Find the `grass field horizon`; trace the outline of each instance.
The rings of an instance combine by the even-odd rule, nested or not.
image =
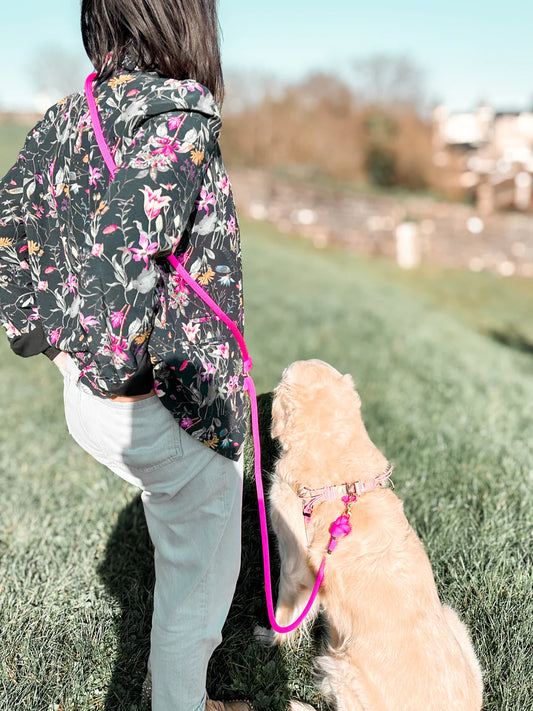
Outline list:
[[[485,711],[531,711],[533,705],[531,640],[533,636],[533,492],[533,315],[533,281],[425,267],[415,272],[403,272],[390,263],[330,249],[318,251],[308,243],[279,233],[269,225],[242,220],[247,341],[255,363],[253,372],[260,398],[265,471],[271,470],[276,450],[268,433],[270,396],[285,366],[294,360],[319,357],[353,376],[362,399],[364,420],[372,438],[396,467],[394,481],[408,517],[428,552],[442,601],[452,605],[467,624],[484,671]],[[151,551],[138,492],[112,475],[78,448],[68,435],[63,415],[61,374],[43,357],[24,360],[13,356],[0,329],[0,482],[3,490],[0,529],[0,711],[139,711],[139,696],[147,659],[153,577]],[[255,625],[267,625],[262,582],[258,523],[249,442],[246,451],[242,568],[234,603],[224,630],[224,639],[210,666],[208,689],[213,698],[252,698],[258,711],[282,711],[288,699],[297,698],[325,711],[312,671],[313,660],[325,638],[321,620],[294,653],[258,645],[252,636]],[[7,153],[0,153],[0,165],[7,169]]]

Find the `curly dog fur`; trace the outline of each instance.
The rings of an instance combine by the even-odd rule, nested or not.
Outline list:
[[[440,603],[427,553],[403,513],[403,505],[391,489],[377,489],[360,497],[351,511],[352,534],[340,540],[334,553],[327,559],[325,578],[307,624],[322,608],[330,626],[330,645],[326,655],[317,660],[324,694],[338,711],[480,711],[482,704],[482,674],[467,631],[454,611]],[[281,559],[281,576],[276,617],[280,625],[290,624],[306,604],[329,540],[328,526],[343,512],[344,504],[339,501],[317,503],[307,528],[302,517],[302,503],[293,489],[296,482],[311,488],[356,481],[366,481],[385,472],[388,462],[371,440],[362,421],[360,400],[350,375],[342,375],[322,360],[297,361],[287,368],[274,396],[272,435],[278,438],[282,448],[269,498],[271,520],[278,539]],[[278,643],[295,641],[292,635],[273,635]]]

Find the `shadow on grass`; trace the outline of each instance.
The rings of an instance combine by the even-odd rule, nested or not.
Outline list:
[[[250,437],[246,445],[243,505],[243,537],[241,570],[233,603],[223,631],[223,641],[213,655],[208,672],[207,687],[211,697],[220,699],[245,698],[253,700],[257,711],[282,711],[289,694],[287,687],[288,671],[278,648],[264,647],[255,642],[253,632],[256,625],[268,626],[264,594],[260,530],[253,470],[253,449]],[[105,704],[105,711],[131,711],[139,707],[141,690],[148,659],[154,576],[152,547],[149,539],[140,495],[122,510],[107,545],[105,558],[98,571],[108,590],[120,605],[120,612],[116,632],[118,643],[117,657]],[[270,436],[272,392],[258,397],[265,492],[269,489],[268,473],[273,469],[277,448]],[[276,589],[279,572],[275,541],[271,538],[272,576]]]
[[[488,333],[491,339],[500,344],[512,349],[529,355],[533,355],[533,341],[525,336],[516,329],[510,327],[508,331],[493,330]]]
[[[139,707],[142,684],[146,671],[149,650],[154,578],[153,551],[148,532],[141,500],[139,495],[120,512],[116,525],[107,543],[105,557],[98,570],[99,574],[107,589],[121,607],[116,624],[117,656],[104,707],[105,711],[128,711]]]
[[[207,686],[213,698],[244,698],[252,700],[257,711],[280,711],[286,708],[286,700],[290,696],[287,684],[289,675],[283,656],[278,647],[267,647],[260,644],[253,638],[256,624],[269,629],[264,590],[261,536],[254,473],[253,446],[249,432],[245,450],[245,469],[242,523],[243,536],[241,570],[234,599],[223,633],[223,642],[213,655],[209,669]],[[277,453],[276,443],[270,437],[272,393],[258,396],[258,407],[265,496],[268,496],[270,473],[273,469]],[[277,588],[279,568],[275,539],[270,535],[270,545],[274,594]]]

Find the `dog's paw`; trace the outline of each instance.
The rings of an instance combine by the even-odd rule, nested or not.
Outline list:
[[[257,642],[265,646],[272,646],[276,644],[275,633],[272,628],[267,628],[257,625],[254,630],[254,637]]]
[[[271,628],[268,629],[257,625],[254,630],[254,637],[257,642],[265,646],[272,646],[287,645],[291,647],[296,647],[299,638],[295,631],[288,633],[283,633],[283,634],[276,632]]]
[[[296,701],[290,701],[286,711],[316,711],[313,707],[308,704],[302,702]]]

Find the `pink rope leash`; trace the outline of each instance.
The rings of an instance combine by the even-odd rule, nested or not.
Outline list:
[[[261,450],[256,388],[253,379],[249,373],[252,367],[252,360],[249,355],[245,341],[237,326],[220,308],[187,271],[174,255],[170,255],[168,259],[180,276],[229,328],[235,336],[243,357],[243,369],[246,376],[244,382],[244,390],[248,392],[250,399],[253,443],[254,447],[254,472],[259,514],[263,556],[264,581],[267,610],[269,621],[273,629],[279,633],[286,633],[294,630],[301,624],[313,606],[323,579],[326,560],[324,556],[312,593],[303,611],[294,622],[287,626],[279,626],[275,618],[272,594],[271,569],[266,509],[261,467]]]
[[[244,388],[249,392],[250,398],[252,429],[254,449],[254,470],[260,521],[260,526],[262,542],[265,591],[268,617],[271,626],[277,633],[287,633],[292,631],[300,625],[308,614],[314,603],[323,580],[326,561],[326,555],[323,559],[310,597],[302,612],[293,623],[286,626],[281,626],[276,622],[273,605],[271,577],[270,570],[270,559],[266,513],[261,468],[261,449],[260,444],[257,399],[254,382],[249,374],[245,380]]]
[[[99,148],[110,173],[110,180],[114,179],[116,173],[118,168],[111,153],[104,137],[92,88],[94,80],[97,76],[96,71],[87,77],[85,84],[85,92],[94,132]]]
[[[264,581],[268,618],[273,629],[279,633],[287,633],[297,628],[305,618],[313,606],[323,579],[326,560],[324,555],[314,587],[308,602],[303,611],[293,623],[287,626],[278,625],[275,618],[272,595],[267,519],[261,468],[261,454],[257,400],[255,385],[252,378],[249,374],[252,367],[252,361],[244,339],[237,326],[179,262],[175,255],[169,255],[168,260],[188,286],[203,300],[219,319],[223,321],[235,337],[243,358],[244,388],[249,394],[250,400],[254,454],[254,473],[259,513],[263,555]],[[97,72],[86,77],[85,92],[96,140],[110,174],[111,181],[118,169],[104,137],[92,88]]]
[[[174,255],[170,255],[168,259],[180,276],[195,293],[199,296],[228,327],[236,338],[243,357],[243,369],[246,376],[244,382],[244,390],[248,392],[250,399],[251,416],[254,451],[254,472],[259,514],[263,556],[264,581],[267,610],[269,621],[273,629],[279,633],[286,633],[294,630],[301,624],[313,606],[323,579],[326,560],[324,556],[312,593],[303,611],[294,622],[287,626],[279,626],[275,618],[272,594],[271,570],[266,509],[261,467],[261,450],[256,388],[253,379],[249,373],[252,367],[252,360],[249,355],[245,341],[237,326],[220,308],[187,271]]]

